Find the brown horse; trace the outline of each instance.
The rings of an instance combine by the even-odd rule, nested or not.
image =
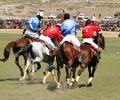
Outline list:
[[[101,48],[104,50],[105,48],[105,39],[103,35],[101,34],[103,33],[97,33],[97,34],[94,38],[94,42]]]
[[[32,42],[36,40],[34,38],[28,39],[30,38],[21,38],[15,41],[9,42],[6,46],[4,50],[3,57],[5,58],[0,59],[0,61],[5,62],[9,59],[10,54],[10,50],[12,49],[14,54],[16,54],[19,50]],[[24,58],[25,63],[24,61],[25,64],[26,62],[26,53],[22,53],[21,55],[17,56],[15,55],[15,62],[19,69],[21,73],[21,76],[23,76],[23,70],[19,63],[19,57],[22,55]],[[35,63],[39,66],[40,68],[40,64],[39,63]],[[29,73],[28,70],[27,73]]]
[[[74,82],[78,82],[79,80],[79,78],[82,73],[86,67],[88,67],[89,77],[88,84],[86,85],[90,86],[92,83],[92,78],[93,80],[95,70],[97,65],[99,61],[99,60],[94,57],[94,53],[93,50],[89,44],[87,43],[82,44],[80,48],[81,48],[81,56],[82,54],[81,58],[82,56],[81,60],[83,61],[79,62],[78,59],[77,53],[78,54],[76,50],[73,46],[73,45],[67,42],[65,42],[59,49],[54,52],[56,56],[57,60],[57,70],[58,82],[57,87],[60,88],[60,68],[63,67],[63,63],[64,64],[66,65],[65,69],[66,67],[66,76],[67,82],[70,86],[73,85]],[[97,44],[98,43],[101,45],[98,45],[104,48],[105,45],[104,37],[100,34],[97,34],[99,35],[95,37],[96,39],[94,40],[97,40]],[[72,85],[71,82],[69,81],[70,79],[70,74],[69,69],[71,68],[73,73],[72,80]],[[80,68],[77,75],[76,80],[75,77],[76,67],[78,67],[76,66],[80,65]],[[93,67],[93,70],[90,69]],[[103,43],[104,45],[102,45]],[[100,42],[102,43],[99,43]]]

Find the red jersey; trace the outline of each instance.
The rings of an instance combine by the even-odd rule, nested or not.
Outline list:
[[[97,26],[93,25],[90,24],[90,25],[85,26],[82,30],[82,37],[85,38],[93,38],[95,36],[94,32],[98,32],[101,31],[101,28]]]
[[[45,35],[51,38],[53,38],[57,37],[58,42],[60,43],[62,39],[61,35],[60,30],[57,26],[52,25],[48,27],[43,31],[43,35]]]

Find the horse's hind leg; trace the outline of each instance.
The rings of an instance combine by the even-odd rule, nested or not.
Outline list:
[[[52,72],[53,81],[56,83],[58,83],[57,79],[55,75],[54,69],[53,68],[51,72]]]
[[[73,73],[71,81],[72,81],[73,84],[75,82],[75,78],[76,68],[75,66],[73,69],[72,67],[72,73]]]
[[[58,82],[57,80],[58,84],[57,82],[57,88],[60,88],[60,76],[61,74],[60,69],[60,65],[57,65],[57,70]]]
[[[85,64],[81,64],[81,68],[79,69],[77,74],[76,81],[77,83],[79,80],[80,76],[85,69],[86,68]]]
[[[71,73],[70,77],[71,75],[73,76],[69,78],[71,78],[71,79],[68,83],[69,86],[73,88],[75,85],[75,81],[76,83],[75,79],[76,67],[73,67],[71,70],[71,71],[70,75]],[[68,72],[68,74],[69,74],[69,73]]]
[[[15,62],[18,67],[20,71],[20,75],[23,76],[24,75],[23,70],[19,63],[19,57],[15,57]]]
[[[92,85],[93,75],[92,71],[93,73],[92,66],[88,66],[88,68],[89,78],[87,82],[87,86],[91,86]]]
[[[94,74],[96,70],[96,66],[91,67],[93,66],[89,66],[88,69],[89,74],[89,78],[87,84],[87,86],[92,86],[92,81],[94,77]],[[91,68],[92,68],[92,69],[91,70]]]
[[[29,60],[28,58],[25,66],[24,73],[23,77],[22,77],[19,79],[20,81],[25,79],[26,78],[26,74],[29,66],[30,66],[31,60],[30,62],[30,57]]]

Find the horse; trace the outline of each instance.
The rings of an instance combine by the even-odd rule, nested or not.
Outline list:
[[[47,63],[51,65],[49,66],[52,66],[54,61],[54,56],[50,55],[52,54],[51,51],[46,45],[43,41],[38,41],[40,42],[33,42],[26,46],[29,46],[30,48],[23,49],[22,52],[18,53],[18,57],[20,53],[22,53],[26,52],[27,53],[25,67],[24,65],[25,70],[24,68],[24,74],[19,80],[21,81],[25,79],[26,77],[26,73],[29,67],[35,63],[39,63],[43,61],[43,62],[47,62]],[[55,82],[56,82],[56,79],[54,74],[52,71],[52,75]],[[46,79],[48,77],[44,77],[45,79],[43,79],[43,83],[46,84]],[[32,56],[31,51],[34,53],[35,57]],[[33,71],[32,69],[32,75],[34,72],[34,67],[32,67]],[[50,67],[49,72],[52,70],[52,67]]]
[[[70,86],[74,85],[75,81],[76,82],[78,83],[80,76],[86,67],[88,67],[89,77],[87,84],[87,86],[91,86],[97,64],[99,63],[99,60],[94,59],[94,52],[92,47],[91,49],[91,45],[87,43],[83,43],[80,48],[81,50],[81,62],[78,61],[78,56],[77,56],[78,54],[76,50],[73,46],[73,45],[67,42],[64,42],[62,46],[60,46],[60,48],[55,51],[54,54],[56,55],[57,63],[57,74],[58,78],[57,83],[57,88],[60,88],[60,68],[64,67],[63,66],[64,63],[66,65],[65,69],[66,67],[66,77],[68,85]],[[103,48],[104,48],[105,44],[104,37],[103,38],[102,34],[97,34],[97,36],[95,38],[96,42],[100,44],[98,45]],[[73,73],[72,79],[71,81],[73,82],[70,82],[70,75],[69,71],[70,67]],[[79,64],[80,66],[80,68],[77,74],[76,80],[75,77],[76,69]],[[93,70],[90,69],[93,67]]]
[[[93,58],[92,56],[91,61],[88,66],[89,78],[87,84],[88,88],[90,86],[92,86],[92,81],[94,77],[94,74],[96,70],[97,64],[99,63],[99,59],[95,59],[93,54]],[[103,50],[105,50],[105,37],[101,34],[103,33],[96,33],[98,34],[94,37],[94,41],[99,47],[100,48]],[[100,55],[100,54],[99,53],[99,55]],[[92,70],[92,68],[93,68],[93,69]]]
[[[23,70],[19,63],[19,56],[23,55],[22,56],[24,57],[24,62],[25,60],[24,65],[26,62],[26,55],[27,57],[26,53],[20,53],[22,54],[18,56],[16,56],[16,53],[22,48],[34,41],[37,41],[33,38],[28,39],[30,38],[21,38],[19,39],[18,40],[9,42],[4,49],[3,56],[5,58],[0,59],[0,61],[5,62],[9,59],[10,54],[10,50],[12,49],[15,56],[15,63],[18,67],[20,71],[20,75],[23,76]],[[37,64],[38,67],[39,65],[39,69],[41,67],[39,63],[35,63]],[[29,74],[29,71],[26,72]]]

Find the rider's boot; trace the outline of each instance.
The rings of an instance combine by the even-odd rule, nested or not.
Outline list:
[[[100,49],[99,51],[99,47],[96,51],[95,56],[97,59],[98,60],[101,58],[100,53],[101,55]]]

